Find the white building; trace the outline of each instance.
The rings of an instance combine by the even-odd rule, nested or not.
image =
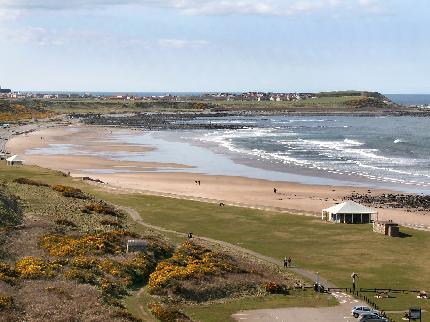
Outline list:
[[[377,214],[375,210],[364,206],[352,201],[347,201],[345,202],[326,209],[322,209],[322,220],[338,223],[355,224],[370,223],[372,219],[372,215]]]
[[[17,165],[21,165],[23,164],[23,160],[19,159],[18,155],[14,155],[11,157],[6,159],[7,163],[7,165],[12,165],[10,166]]]

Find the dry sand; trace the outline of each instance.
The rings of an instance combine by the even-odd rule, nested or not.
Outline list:
[[[368,189],[352,187],[340,187],[312,185],[284,182],[277,182],[240,177],[224,176],[214,176],[184,172],[168,172],[171,168],[186,169],[190,166],[177,164],[136,162],[129,162],[106,160],[99,156],[84,156],[28,154],[29,149],[46,147],[50,144],[73,144],[78,146],[80,151],[86,151],[92,154],[102,151],[107,152],[135,152],[144,153],[157,147],[120,144],[110,136],[112,130],[114,135],[128,133],[133,130],[124,130],[82,126],[78,129],[70,128],[48,129],[16,137],[7,143],[7,149],[14,154],[22,156],[26,163],[65,172],[70,172],[72,176],[80,177],[87,176],[104,181],[112,189],[124,189],[138,191],[147,193],[199,200],[266,209],[274,209],[299,213],[318,215],[322,209],[342,201],[342,197],[354,192],[361,193],[367,193]],[[430,212],[420,212],[412,213],[402,209],[379,209],[378,218],[382,220],[392,220],[403,225],[417,225],[430,228]],[[132,173],[99,174],[96,170],[106,168],[132,171]],[[386,193],[391,191],[371,189],[373,194]],[[92,173],[87,171],[83,172],[79,169],[95,169]],[[272,191],[275,186],[278,191],[277,195]],[[201,185],[196,184],[195,180],[201,180]]]

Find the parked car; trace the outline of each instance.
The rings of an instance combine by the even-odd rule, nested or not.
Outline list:
[[[365,306],[354,306],[352,309],[351,314],[356,318],[358,318],[361,314],[366,313],[374,313],[379,314],[380,312],[369,307]]]
[[[358,322],[388,322],[388,319],[385,318],[376,313],[364,313],[360,315],[358,319]]]

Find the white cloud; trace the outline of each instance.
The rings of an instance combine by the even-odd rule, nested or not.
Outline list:
[[[185,14],[195,14],[218,15],[234,14],[249,15],[273,15],[282,16],[319,11],[336,9],[340,10],[363,9],[361,10],[374,11],[379,7],[377,0],[69,0],[65,1],[55,0],[0,0],[0,9],[7,9],[30,10],[34,9],[45,10],[61,10],[80,9],[103,8],[116,5],[135,5],[149,7],[167,8],[177,10]]]
[[[161,39],[157,41],[158,46],[165,48],[183,49],[186,48],[197,48],[206,46],[209,44],[207,41],[201,40],[194,40],[172,39]]]
[[[133,48],[146,49],[152,48],[185,49],[197,49],[209,45],[209,42],[202,40],[169,39],[147,40],[140,38],[127,37],[116,35],[111,33],[95,32],[83,30],[77,30],[73,29],[63,30],[48,29],[39,27],[29,27],[17,29],[0,28],[0,33],[3,40],[12,41],[16,43],[27,44],[42,46],[55,46],[59,47],[68,44],[78,44],[93,45],[97,47],[127,49]]]

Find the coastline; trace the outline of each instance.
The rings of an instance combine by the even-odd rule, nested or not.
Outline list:
[[[255,179],[237,176],[223,176],[194,173],[189,171],[192,167],[188,165],[158,162],[148,162],[108,160],[97,154],[102,146],[105,152],[113,152],[146,153],[158,148],[154,146],[142,146],[131,144],[117,144],[109,135],[118,135],[131,132],[132,130],[84,126],[75,127],[64,127],[53,129],[45,129],[17,136],[8,141],[7,146],[8,150],[23,157],[25,164],[38,166],[68,173],[74,177],[90,177],[107,183],[106,188],[119,191],[124,190],[142,193],[197,200],[208,202],[221,202],[231,205],[319,216],[321,210],[336,203],[342,202],[342,198],[353,193],[366,194],[369,189],[364,187],[317,185]],[[377,209],[379,220],[393,220],[405,226],[418,226],[424,229],[430,228],[430,214],[426,212],[408,212],[404,209]],[[34,149],[42,149],[54,144],[77,144],[91,152],[95,155],[51,155],[34,153]],[[393,193],[389,190],[371,188],[374,194]],[[108,167],[120,169],[114,173],[99,171]],[[200,186],[194,181],[201,181]],[[276,186],[277,193],[272,192]]]

